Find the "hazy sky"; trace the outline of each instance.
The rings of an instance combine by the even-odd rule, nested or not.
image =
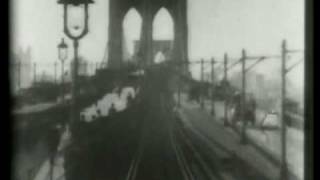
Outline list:
[[[279,54],[282,39],[287,39],[289,47],[296,49],[303,49],[304,43],[304,0],[243,0],[239,1],[235,0],[188,0],[189,47],[189,56],[192,61],[201,58],[209,58],[213,56],[220,60],[227,51],[231,57],[239,57],[241,54],[241,49],[245,47],[249,55],[258,55]],[[13,19],[14,31],[12,39],[16,47],[23,47],[32,46],[33,61],[37,62],[46,63],[51,63],[57,60],[57,45],[63,36],[62,27],[62,7],[56,3],[58,0],[12,0],[13,4]],[[90,32],[80,43],[80,55],[93,62],[99,62],[103,59],[108,37],[108,8],[109,0],[95,0],[95,4],[90,6]],[[159,17],[158,25],[153,25],[157,28],[156,38],[163,38],[172,37],[172,22],[166,20],[164,12],[164,16]],[[279,63],[277,59],[257,66],[256,71],[262,72],[268,75],[275,74],[274,72],[279,70]],[[126,37],[130,39],[136,38],[139,31],[134,27],[138,27],[141,22],[138,18],[132,18],[132,21],[124,23],[125,29],[133,29],[126,32]],[[289,74],[289,78],[294,79],[299,86],[302,86],[303,74],[303,66],[301,65]],[[292,56],[292,62],[299,61],[302,56]],[[193,74],[198,74],[199,67],[193,69]],[[67,43],[71,46],[71,42],[67,39]],[[128,20],[133,15],[128,16]],[[70,57],[72,52],[70,47]],[[134,10],[131,14],[135,14]]]

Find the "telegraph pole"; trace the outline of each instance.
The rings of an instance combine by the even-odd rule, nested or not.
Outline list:
[[[37,80],[36,77],[36,63],[34,63],[34,69],[33,67],[34,75],[34,84],[35,84]]]
[[[242,53],[242,59],[241,57],[242,65],[242,90],[241,107],[241,118],[242,122],[241,135],[241,143],[243,144],[247,144],[246,130],[247,122],[245,115],[246,105],[246,68],[246,52],[243,48]]]
[[[286,90],[286,77],[285,79],[286,73],[286,64],[287,48],[285,39],[282,43],[282,59],[281,78],[282,81],[281,86],[281,110],[280,117],[282,122],[281,125],[281,165],[280,180],[287,180],[288,178],[288,170],[286,156],[286,124],[285,119],[286,121],[285,114],[285,110]]]
[[[204,81],[204,61],[205,60],[201,59],[201,70],[200,74],[201,72],[201,76],[200,91],[200,105],[202,110],[204,107],[204,100],[203,96],[204,88],[204,83],[203,85]]]
[[[178,83],[177,81],[178,85],[178,98],[177,96],[178,100],[177,106],[180,107],[181,105],[181,88],[180,77],[178,77]]]
[[[54,62],[54,83],[57,84],[57,62]]]
[[[228,57],[227,53],[225,53],[224,58],[224,75],[225,87],[226,87],[228,80],[228,72],[227,74],[228,68],[227,70],[228,62]],[[228,123],[227,105],[227,102],[228,94],[225,94],[224,103],[224,125],[225,127]],[[229,88],[228,90],[225,89],[224,93],[229,92]]]
[[[177,81],[178,89],[178,98],[177,96],[178,100],[176,101],[178,101],[177,106],[180,107],[181,105],[181,81],[180,83],[181,79],[181,76],[180,75],[181,71],[182,67],[181,69],[182,64],[178,66],[180,67],[179,68],[180,70],[178,74],[178,83]]]
[[[21,69],[22,69],[21,66],[22,64],[20,60],[18,63],[18,90],[22,89],[21,88],[21,74],[22,76]]]
[[[212,58],[211,63],[211,82],[212,80],[211,84],[212,82],[211,95],[211,115],[214,116],[215,116],[214,100],[214,95],[213,93],[215,92],[215,88],[214,79],[215,78],[214,75],[215,77],[214,72],[215,74],[214,69],[214,67],[215,63],[214,58]]]

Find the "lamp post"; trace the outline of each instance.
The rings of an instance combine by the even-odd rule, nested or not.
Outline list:
[[[73,133],[73,123],[79,119],[80,114],[77,105],[78,93],[79,89],[78,84],[78,66],[79,62],[78,54],[79,40],[85,36],[89,32],[88,27],[88,6],[93,3],[93,0],[58,0],[58,4],[62,4],[63,6],[64,33],[73,41],[74,51],[74,61],[72,69],[73,69],[72,74],[72,93],[71,116],[71,121],[70,123],[71,133]],[[78,12],[81,12],[83,16],[84,24],[79,24],[75,23],[78,17]],[[69,15],[71,16],[72,20],[75,20],[69,25]]]
[[[62,92],[61,90],[62,96],[62,102],[64,102],[64,92],[65,94],[64,87],[64,65],[65,61],[68,57],[68,47],[64,40],[64,38],[62,38],[60,44],[58,46],[58,55],[59,59],[61,62],[61,86]]]

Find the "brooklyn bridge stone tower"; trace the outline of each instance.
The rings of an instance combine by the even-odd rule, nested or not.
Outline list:
[[[187,13],[187,0],[110,0],[110,6],[109,25],[108,60],[108,68],[120,68],[123,63],[123,28],[122,26],[124,18],[127,13],[131,8],[135,8],[140,14],[142,18],[142,27],[140,40],[141,44],[140,49],[141,60],[145,65],[149,65],[153,63],[153,46],[152,48],[153,41],[152,37],[153,29],[153,22],[154,18],[158,11],[162,8],[166,8],[171,15],[174,23],[174,36],[172,61],[183,62],[187,61],[188,57],[188,36]]]

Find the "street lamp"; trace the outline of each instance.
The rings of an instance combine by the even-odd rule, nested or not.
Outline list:
[[[73,41],[74,51],[74,59],[72,75],[72,89],[71,93],[72,93],[71,116],[71,123],[70,121],[71,132],[73,132],[73,123],[78,120],[80,115],[79,111],[77,107],[78,91],[79,91],[78,84],[78,65],[79,61],[78,54],[79,40],[85,36],[88,32],[88,6],[93,3],[93,0],[58,0],[58,4],[62,4],[63,6],[64,33]]]
[[[64,63],[65,61],[68,57],[68,47],[64,40],[64,38],[62,38],[60,44],[58,46],[58,55],[59,59],[61,62],[61,82],[62,88],[61,86],[62,90],[62,102],[64,102],[64,92],[65,94],[64,89]]]

